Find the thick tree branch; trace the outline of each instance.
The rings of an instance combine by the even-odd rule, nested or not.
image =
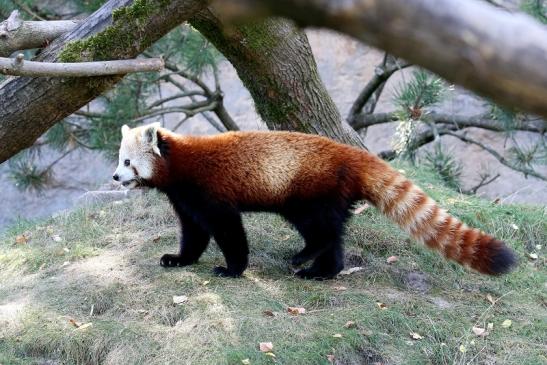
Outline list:
[[[18,76],[41,77],[88,77],[97,76],[116,75],[139,72],[156,71],[161,71],[165,64],[161,58],[145,59],[132,59],[126,60],[104,61],[69,63],[58,63],[44,62],[26,61],[22,59],[22,53],[15,58],[6,58],[0,57],[0,74]]]
[[[239,16],[260,13],[267,15],[277,15],[289,17],[303,25],[320,26],[338,30],[415,64],[423,66],[450,81],[461,85],[493,100],[502,105],[510,106],[547,117],[547,28],[529,16],[522,14],[512,14],[484,2],[453,0],[232,0],[222,2],[224,11],[239,12]]]
[[[109,59],[123,59],[134,58],[155,41],[205,6],[204,1],[198,0],[151,0],[137,3],[142,7],[137,11],[131,11],[131,6],[136,6],[132,0],[110,0],[94,13],[74,27],[71,31],[59,37],[40,53],[37,60],[50,62],[59,61],[59,55],[66,61],[89,61]],[[120,80],[120,76],[85,78],[34,78],[22,77],[9,79],[0,86],[0,146],[0,163],[12,156],[19,151],[32,145],[37,138],[58,121],[69,115],[111,87]],[[116,8],[116,17],[112,20],[112,13]],[[125,9],[118,9],[124,6],[130,6]],[[92,39],[84,39],[93,36]]]
[[[18,11],[13,11],[7,20],[0,23],[0,57],[7,57],[15,51],[42,47],[61,35],[71,30],[76,26],[77,22],[72,20],[64,21],[21,21]]]

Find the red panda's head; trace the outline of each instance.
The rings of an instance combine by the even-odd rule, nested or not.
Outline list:
[[[122,139],[119,152],[119,162],[112,179],[120,182],[125,188],[133,188],[143,184],[152,179],[155,172],[155,165],[158,159],[161,155],[158,145],[158,130],[161,126],[158,122],[147,125],[131,129],[126,124],[122,128]]]

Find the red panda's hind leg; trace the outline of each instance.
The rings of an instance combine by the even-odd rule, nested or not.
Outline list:
[[[311,201],[303,201],[293,202],[283,215],[287,220],[293,224],[305,240],[305,247],[292,258],[291,263],[296,266],[301,265],[310,260],[315,259],[311,267],[298,271],[296,275],[308,279],[327,279],[336,276],[343,268],[343,253],[342,238],[344,227],[349,215],[350,202],[344,202],[339,199],[324,198]]]

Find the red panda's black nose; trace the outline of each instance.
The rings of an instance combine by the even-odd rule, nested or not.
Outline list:
[[[119,175],[118,174],[115,174],[114,173],[113,178],[115,181],[119,181]]]

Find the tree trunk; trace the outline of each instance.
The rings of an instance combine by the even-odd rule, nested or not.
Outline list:
[[[283,16],[297,21],[299,25],[321,26],[340,31],[410,62],[424,67],[453,82],[463,86],[502,105],[519,109],[547,117],[547,28],[527,15],[510,13],[481,1],[443,0],[225,0],[219,3],[224,15],[231,11],[243,15],[254,16],[257,12],[263,15]]]
[[[319,76],[314,58],[306,35],[284,19],[269,19],[238,26],[226,27],[210,8],[197,14],[190,22],[196,28],[214,44],[235,67],[240,78],[253,97],[257,111],[271,130],[290,130],[323,135],[348,144],[364,147],[357,133],[343,121],[333,101],[326,90]]]
[[[38,56],[38,60],[54,62],[58,60],[68,62],[113,59],[124,59],[133,58],[173,28],[187,19],[205,6],[202,0],[174,0],[167,2],[163,0],[152,0],[135,2],[131,0],[110,0],[97,11],[77,25],[73,30],[58,38]],[[37,78],[21,77],[8,79],[0,87],[0,164],[21,150],[32,145],[36,139],[57,122],[74,112],[111,87],[120,80],[120,76],[109,77],[71,78]],[[128,6],[122,9],[117,8]]]

